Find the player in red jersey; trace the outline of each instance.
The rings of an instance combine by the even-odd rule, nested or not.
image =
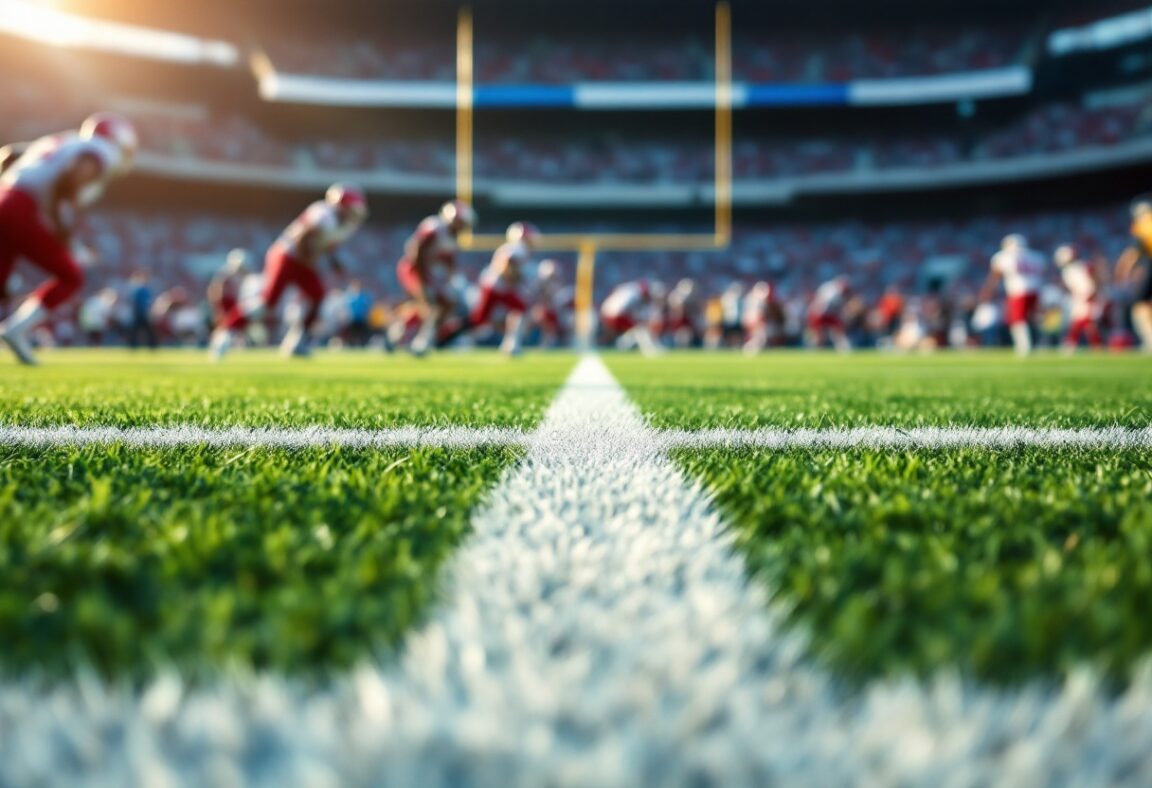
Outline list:
[[[406,242],[404,254],[397,266],[397,277],[402,287],[414,301],[421,327],[408,347],[412,353],[419,356],[424,355],[436,339],[456,306],[457,298],[451,291],[449,279],[455,270],[459,234],[476,226],[477,218],[472,206],[461,200],[453,200],[443,205],[438,215],[425,218]]]
[[[335,184],[328,189],[324,199],[313,203],[291,223],[269,249],[265,258],[263,291],[258,299],[248,303],[239,302],[227,313],[214,333],[210,345],[211,354],[219,361],[232,345],[232,333],[247,326],[248,322],[274,310],[289,285],[295,285],[304,296],[305,310],[301,320],[290,328],[281,344],[281,351],[283,355],[306,356],[309,352],[309,332],[317,320],[325,289],[316,267],[326,257],[335,271],[342,271],[343,267],[335,253],[362,226],[368,215],[367,200],[361,188],[348,184]]]
[[[525,270],[531,263],[533,250],[540,236],[539,230],[532,223],[518,222],[508,227],[506,234],[506,242],[496,250],[489,265],[482,273],[479,280],[480,292],[477,302],[470,316],[471,327],[480,327],[490,320],[496,308],[503,307],[507,312],[504,335],[500,348],[502,353],[509,355],[519,354],[525,314],[527,306],[522,290]]]
[[[1103,344],[1098,322],[1103,313],[1103,305],[1098,296],[1098,281],[1091,264],[1081,258],[1074,246],[1064,245],[1055,250],[1054,261],[1060,270],[1064,284],[1070,295],[1068,328],[1064,343],[1067,350],[1075,350],[1083,338],[1093,348],[1100,348]]]
[[[127,119],[112,113],[98,113],[85,120],[79,131],[50,135],[27,145],[10,146],[3,157],[7,163],[0,178],[0,292],[5,292],[17,259],[23,258],[52,276],[0,324],[0,338],[24,365],[37,363],[27,339],[27,332],[81,289],[85,277],[73,250],[73,236],[81,213],[100,198],[109,181],[130,171],[138,145],[136,131]]]
[[[1000,251],[992,258],[990,274],[983,288],[980,301],[987,302],[994,295],[996,285],[1003,281],[1006,297],[1005,320],[1008,326],[1016,352],[1021,356],[1030,355],[1032,348],[1031,329],[1038,303],[1046,265],[1044,257],[1030,248],[1024,236],[1014,234],[1006,237],[1002,242]]]

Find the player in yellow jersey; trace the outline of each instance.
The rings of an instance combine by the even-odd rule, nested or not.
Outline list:
[[[1135,283],[1134,298],[1131,315],[1134,328],[1146,352],[1152,352],[1152,269],[1152,226],[1152,194],[1135,199],[1131,207],[1132,222],[1131,233],[1134,243],[1119,259],[1116,266],[1115,279],[1118,284]]]

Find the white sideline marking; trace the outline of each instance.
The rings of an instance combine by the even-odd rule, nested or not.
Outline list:
[[[317,427],[283,428],[260,428],[240,427],[206,428],[186,425],[169,427],[22,427],[16,426],[0,427],[0,446],[73,446],[117,444],[142,448],[167,448],[188,446],[298,448],[324,447],[377,448],[400,446],[426,446],[455,448],[524,443],[526,435],[522,430],[496,427],[467,428],[463,427],[406,427],[378,430]]]
[[[529,442],[526,458],[507,475],[474,519],[475,534],[453,562],[450,603],[412,638],[399,665],[363,668],[323,690],[269,676],[190,689],[168,678],[139,693],[90,681],[50,689],[27,681],[0,689],[0,784],[189,784],[499,786],[550,785],[942,785],[1147,784],[1152,781],[1152,668],[1115,698],[1089,675],[1076,675],[1058,692],[1034,685],[1010,694],[972,687],[957,680],[880,682],[853,699],[805,659],[802,637],[780,634],[780,616],[758,584],[747,586],[741,561],[704,491],[665,457],[666,437],[648,428],[598,359],[582,361]]]
[[[523,430],[501,427],[404,427],[378,430],[317,427],[234,427],[210,428],[187,425],[165,427],[80,427],[66,426],[45,427],[0,426],[0,446],[73,446],[117,444],[143,448],[166,448],[187,446],[301,448],[336,446],[358,448],[378,448],[398,446],[431,446],[461,448],[489,445],[524,445],[530,437]],[[874,449],[931,449],[964,448],[1002,449],[1015,447],[1136,449],[1152,447],[1152,430],[1117,427],[1068,429],[1013,427],[989,428],[975,427],[907,428],[875,427],[819,429],[709,429],[698,431],[671,430],[654,432],[656,441],[665,448],[750,448],[781,450],[800,448],[825,449],[869,448]]]

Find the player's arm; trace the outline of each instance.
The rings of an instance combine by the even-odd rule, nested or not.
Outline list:
[[[1142,256],[1140,249],[1134,245],[1126,249],[1117,261],[1115,268],[1115,281],[1122,284],[1128,282],[1132,278],[1134,271]]]
[[[84,155],[79,157],[57,182],[49,200],[49,215],[61,241],[69,244],[78,218],[80,197],[99,183],[104,173],[104,165],[95,155]]]

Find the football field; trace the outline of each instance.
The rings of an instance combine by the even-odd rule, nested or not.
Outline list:
[[[623,356],[447,354],[424,360],[347,352],[293,364],[266,353],[238,354],[214,366],[195,353],[53,352],[42,369],[0,368],[0,785],[89,782],[310,784],[533,784],[994,783],[1149,784],[1152,769],[1152,360],[1131,356],[1041,356],[1025,361],[994,353],[916,357],[804,354]]]

